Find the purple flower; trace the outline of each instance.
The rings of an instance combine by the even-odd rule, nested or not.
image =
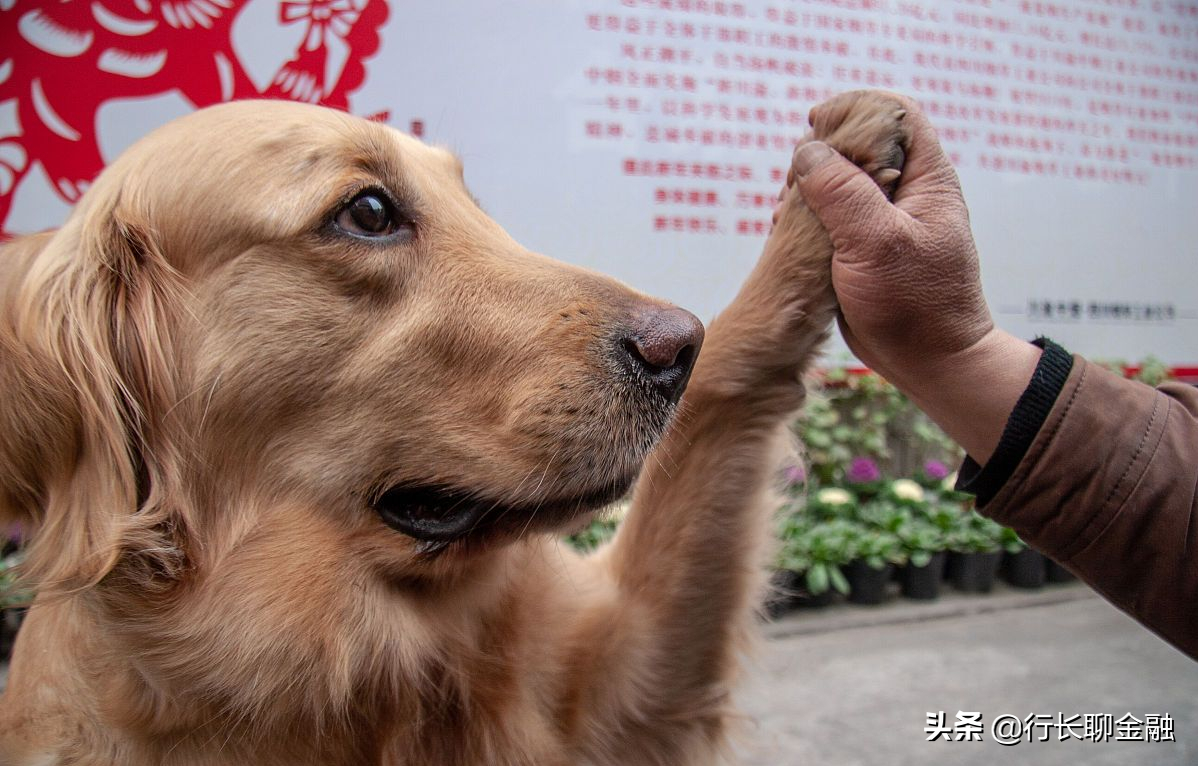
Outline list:
[[[800,465],[794,464],[787,467],[784,471],[784,478],[787,484],[792,486],[804,483],[806,476],[804,468]]]
[[[934,459],[926,461],[923,467],[925,475],[930,479],[940,481],[946,478],[950,472],[948,467],[942,462]]]
[[[881,478],[880,471],[876,462],[869,458],[863,457],[855,457],[851,462],[846,473],[846,479],[852,483],[867,483],[877,481]]]

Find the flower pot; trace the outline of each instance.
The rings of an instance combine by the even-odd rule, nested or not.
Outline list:
[[[1046,558],[1046,582],[1051,583],[1063,583],[1075,581],[1077,579],[1075,575],[1063,566],[1050,558]]]
[[[797,608],[818,608],[830,605],[838,600],[840,593],[831,587],[820,594],[811,594],[807,587],[805,573],[788,570],[777,570],[772,578],[770,592],[767,597],[765,605],[765,614],[772,619],[777,619]]]
[[[908,563],[904,569],[901,582],[902,586],[902,594],[907,598],[919,600],[933,600],[938,598],[940,583],[943,573],[946,557],[944,552],[935,553],[925,566],[918,567]]]
[[[847,565],[844,572],[850,584],[850,592],[847,599],[852,603],[870,605],[880,604],[886,599],[887,591],[887,584],[890,580],[893,565],[887,564],[878,570],[862,560],[855,560]]]
[[[963,592],[986,593],[991,592],[1002,557],[1002,551],[984,552],[954,552],[949,553],[946,567],[949,578],[955,589]]]
[[[825,607],[837,601],[842,597],[842,593],[849,588],[840,566],[828,564],[817,564],[815,568],[798,574],[798,592],[795,603],[799,608],[810,607]],[[827,587],[817,593],[812,591],[809,586],[813,581],[822,581]]]
[[[799,608],[821,608],[829,606],[837,601],[840,593],[833,588],[830,588],[819,594],[812,594],[805,589],[796,596],[795,603]]]
[[[1015,587],[1026,589],[1037,589],[1043,586],[1046,576],[1045,556],[1032,549],[1026,548],[1017,553],[1007,553],[1005,558],[1004,577],[1009,584]]]

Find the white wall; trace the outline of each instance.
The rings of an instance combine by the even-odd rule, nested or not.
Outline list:
[[[802,126],[787,123],[831,92],[875,85],[910,93],[926,103],[960,169],[982,257],[987,292],[999,323],[1025,337],[1044,332],[1086,355],[1137,359],[1151,352],[1174,364],[1198,364],[1198,208],[1191,195],[1198,177],[1198,10],[1191,4],[1147,0],[907,2],[888,0],[791,1],[611,0],[403,3],[392,0],[379,52],[366,61],[367,80],[349,99],[355,114],[388,111],[390,123],[404,129],[421,120],[426,139],[451,146],[464,158],[468,181],[485,208],[529,248],[606,271],[645,291],[668,297],[707,319],[730,299],[765,241],[752,227],[768,220],[770,208],[744,204],[777,193],[777,177]],[[157,123],[191,106],[170,92],[153,98],[110,102],[100,113],[101,148],[108,157]],[[18,191],[7,226],[16,232],[54,224],[66,208],[33,173]],[[627,175],[626,160],[710,165],[752,174],[751,180]],[[242,42],[273,19],[276,0],[250,0],[234,28],[233,41],[243,61],[273,53]],[[719,146],[720,131],[766,136],[766,149]],[[780,112],[783,125],[739,122],[737,107]],[[658,192],[699,193],[699,205],[656,202]],[[670,231],[675,218],[698,221],[699,233]],[[662,140],[671,129],[695,131],[695,142]],[[748,93],[720,93],[721,79],[742,84]],[[1044,125],[1011,125],[1017,119],[1050,120]],[[689,102],[695,115],[666,113]],[[1053,303],[1052,317],[1029,304]],[[703,144],[703,130],[714,131],[715,144]]]

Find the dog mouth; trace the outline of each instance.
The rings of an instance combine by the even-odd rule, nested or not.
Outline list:
[[[631,476],[616,480],[599,488],[579,495],[511,503],[487,497],[485,493],[440,485],[410,484],[397,485],[383,492],[371,505],[387,526],[424,544],[425,552],[435,552],[454,542],[467,538],[504,532],[520,532],[560,525],[582,514],[610,504],[627,492],[633,480]]]

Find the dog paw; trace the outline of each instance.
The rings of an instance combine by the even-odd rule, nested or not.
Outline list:
[[[906,155],[909,134],[904,122],[906,107],[901,100],[886,92],[862,90],[840,94],[812,109],[809,119],[813,129],[808,138],[824,142],[867,172],[890,198],[898,185]],[[793,163],[787,179],[788,186],[794,183]]]

